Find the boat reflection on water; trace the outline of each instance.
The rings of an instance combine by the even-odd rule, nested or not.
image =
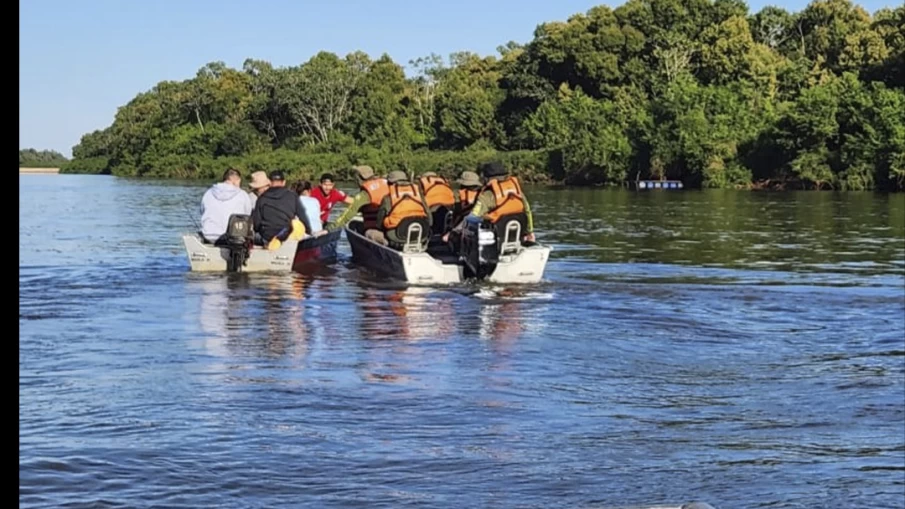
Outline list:
[[[274,275],[237,273],[196,276],[189,281],[189,295],[196,289],[199,296],[199,305],[193,309],[190,305],[186,310],[188,318],[197,320],[203,333],[202,345],[206,353],[222,358],[245,359],[289,356],[302,359],[307,352],[309,327],[305,324],[306,312],[304,304],[311,279],[298,275]]]
[[[453,337],[456,331],[455,299],[435,289],[426,287],[380,288],[362,283],[356,300],[361,313],[359,333],[361,340],[370,343],[366,348],[368,358],[360,375],[363,380],[400,383],[413,381],[405,372],[430,372],[430,366],[444,361],[447,349],[444,344]]]
[[[449,339],[455,331],[455,302],[447,296],[438,294],[437,290],[425,287],[410,287],[402,289],[384,289],[362,286],[357,299],[361,312],[362,320],[360,332],[363,339],[399,339],[409,341],[443,341]]]

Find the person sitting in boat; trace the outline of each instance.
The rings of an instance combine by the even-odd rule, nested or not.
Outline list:
[[[222,177],[222,181],[215,184],[204,193],[201,202],[201,235],[206,242],[216,244],[224,243],[230,216],[234,214],[251,215],[253,207],[248,195],[241,187],[241,175],[239,171],[231,168],[226,170]]]
[[[320,205],[320,219],[321,223],[326,223],[333,206],[337,203],[343,202],[350,206],[353,202],[353,198],[342,191],[334,187],[334,178],[332,174],[328,173],[324,173],[320,179],[320,185],[311,191],[310,196],[317,200]]]
[[[323,229],[321,218],[320,202],[311,196],[312,189],[312,185],[310,181],[304,180],[295,183],[293,187],[298,196],[307,216],[308,221],[312,228],[312,233],[320,231]]]
[[[313,232],[304,209],[296,194],[283,185],[272,186],[272,181],[265,176],[264,172],[255,172],[251,186],[259,194],[252,212],[252,221],[255,234],[255,244],[272,246],[274,243],[277,247],[291,235],[296,238],[300,238],[307,232]],[[281,172],[271,172],[278,182],[285,181]],[[303,225],[303,232],[293,225],[295,219]]]
[[[483,185],[477,173],[467,170],[462,172],[456,181],[459,186],[455,198],[455,204],[453,208],[453,216],[448,228],[457,224],[470,212]]]
[[[388,192],[388,185],[386,179],[377,176],[369,165],[352,167],[358,178],[360,191],[354,196],[351,204],[335,221],[329,222],[325,225],[326,232],[342,228],[353,219],[358,212],[362,213],[363,222],[361,234],[366,235],[369,230],[378,230],[377,211],[381,202]]]
[[[420,224],[422,229],[421,243],[423,248],[427,246],[432,219],[430,211],[418,185],[411,183],[404,172],[396,170],[389,173],[388,178],[388,193],[382,200],[377,215],[377,221],[382,230],[373,230],[366,236],[370,239],[383,245],[388,245],[396,249],[401,249],[406,242],[408,229],[414,223]]]
[[[523,230],[523,241],[534,242],[533,219],[529,204],[523,192],[517,177],[510,175],[503,165],[497,161],[483,164],[481,169],[485,182],[468,216],[481,218],[496,226],[501,217],[520,216],[524,219]],[[460,237],[465,223],[464,217],[451,231],[443,236],[443,241],[448,242],[451,234],[456,238]]]
[[[455,203],[455,197],[452,189],[448,182],[444,177],[439,176],[434,172],[430,171],[424,173],[419,180],[423,196],[432,214],[432,221],[434,233],[442,235],[447,213],[453,210]]]

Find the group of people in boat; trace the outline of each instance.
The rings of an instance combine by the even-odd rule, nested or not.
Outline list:
[[[421,242],[425,247],[433,235],[457,249],[467,217],[472,216],[493,224],[505,217],[520,216],[523,221],[523,241],[534,242],[532,213],[518,178],[510,174],[500,162],[488,162],[479,168],[483,178],[473,171],[463,171],[456,181],[456,190],[446,178],[428,171],[414,181],[403,171],[392,171],[385,177],[377,175],[372,167],[364,165],[352,167],[358,182],[358,191],[353,197],[335,188],[333,174],[324,174],[315,188],[309,181],[301,181],[288,188],[283,172],[276,170],[268,175],[261,171],[251,173],[248,193],[241,188],[242,177],[239,171],[231,168],[224,173],[222,181],[209,188],[202,198],[202,237],[209,243],[218,244],[224,242],[230,216],[234,214],[250,215],[254,233],[254,243],[274,248],[290,237],[300,239],[310,236],[319,236],[347,226],[359,212],[362,218],[361,224],[353,223],[360,233],[375,243],[399,249],[409,240],[408,232],[415,223],[421,227]],[[348,207],[336,220],[327,222],[332,209],[336,203],[345,203]]]

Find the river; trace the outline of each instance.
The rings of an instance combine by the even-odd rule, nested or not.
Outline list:
[[[19,501],[25,507],[601,507],[705,501],[717,509],[850,507],[901,508],[905,487],[905,196],[868,193],[529,189],[539,240],[554,247],[543,283],[525,289],[470,285],[446,289],[407,289],[379,282],[353,266],[343,237],[339,263],[314,276],[192,275],[178,235],[191,229],[204,184],[88,176],[19,174]]]

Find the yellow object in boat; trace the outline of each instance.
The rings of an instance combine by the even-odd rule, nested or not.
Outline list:
[[[291,222],[292,231],[288,239],[295,240],[301,240],[304,236],[306,232],[304,224],[297,218],[293,218]]]

